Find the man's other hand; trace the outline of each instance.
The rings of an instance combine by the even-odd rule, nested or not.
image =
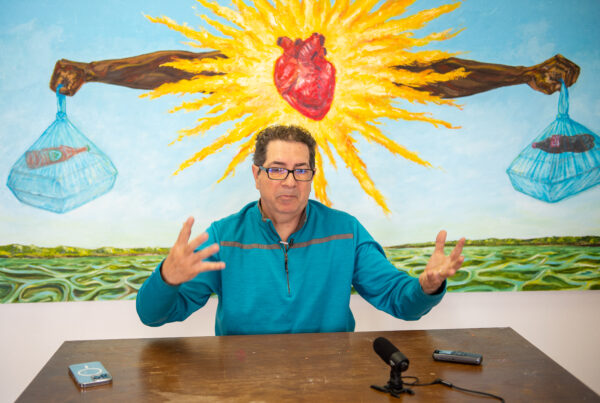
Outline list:
[[[208,257],[217,253],[219,249],[219,245],[215,243],[195,252],[199,246],[206,242],[209,235],[205,232],[196,237],[190,242],[191,231],[194,221],[193,217],[189,217],[183,225],[177,240],[163,263],[161,271],[162,278],[167,284],[176,285],[186,282],[194,278],[198,274],[202,272],[209,271],[220,270],[225,268],[225,262],[215,262],[203,261]]]
[[[447,232],[443,230],[437,235],[435,249],[429,260],[424,272],[419,277],[420,284],[424,292],[428,294],[432,294],[436,292],[446,279],[454,275],[461,266],[465,257],[461,255],[462,250],[465,242],[465,238],[461,238],[457,243],[450,255],[446,256],[444,250]]]

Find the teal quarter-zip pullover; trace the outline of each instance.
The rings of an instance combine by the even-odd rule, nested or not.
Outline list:
[[[435,295],[424,294],[418,280],[395,268],[387,259],[382,248],[356,219],[349,214],[329,208],[314,200],[309,200],[302,225],[289,237],[287,242],[282,242],[271,221],[263,218],[257,201],[250,203],[237,213],[213,223],[208,230],[209,238],[205,245],[219,243],[220,251],[209,259],[227,263],[224,270],[201,273],[191,280],[178,286],[171,286],[164,282],[160,273],[162,262],[140,288],[137,298],[137,311],[142,322],[150,326],[159,326],[165,323],[183,320],[205,304],[213,293],[219,297],[214,331],[218,335],[354,331],[355,321],[349,306],[352,284],[360,295],[377,308],[403,320],[417,320],[440,302],[445,292],[445,283]]]

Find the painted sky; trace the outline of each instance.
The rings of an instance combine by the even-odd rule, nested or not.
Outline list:
[[[236,151],[236,144],[173,177],[178,165],[225,131],[228,126],[168,146],[181,128],[192,127],[199,114],[168,114],[168,110],[182,101],[177,96],[152,100],[138,98],[144,91],[102,84],[87,84],[66,103],[69,119],[111,158],[120,173],[113,189],[107,194],[66,214],[56,214],[21,204],[4,184],[13,164],[55,119],[56,95],[47,87],[55,62],[62,58],[85,62],[131,56],[159,50],[185,49],[186,38],[146,19],[143,13],[155,16],[164,15],[193,26],[204,24],[195,14],[203,9],[192,0],[116,2],[40,1],[15,2],[3,0],[0,18],[0,179],[0,244],[70,245],[84,247],[115,246],[171,246],[187,216],[197,217],[196,232],[257,198],[248,160],[237,169],[234,177],[215,185]],[[440,168],[431,170],[391,155],[382,148],[360,140],[358,147],[374,182],[384,195],[393,214],[385,216],[338,159],[338,171],[325,165],[329,196],[335,207],[355,215],[383,245],[433,240],[439,229],[448,229],[449,238],[528,237],[559,235],[600,235],[600,185],[552,205],[514,191],[505,170],[516,156],[556,117],[558,94],[546,96],[524,85],[504,88],[458,100],[464,110],[448,107],[405,106],[412,111],[429,111],[461,129],[439,129],[425,123],[382,122],[384,133]],[[465,28],[457,37],[434,46],[440,49],[465,52],[462,57],[485,62],[531,66],[560,53],[577,63],[582,70],[579,80],[570,90],[570,117],[600,134],[600,52],[598,48],[600,5],[597,0],[570,2],[542,0],[489,2],[481,0],[468,0],[459,9],[432,22],[423,32]],[[436,1],[417,1],[410,12],[444,3]]]

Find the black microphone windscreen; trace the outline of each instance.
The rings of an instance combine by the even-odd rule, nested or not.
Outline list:
[[[389,363],[391,355],[398,350],[390,341],[383,337],[379,337],[373,341],[373,345],[374,351],[381,357],[384,362]]]
[[[400,365],[401,370],[407,370],[409,362],[407,358],[401,353],[397,347],[393,345],[390,341],[383,337],[379,337],[373,341],[373,345],[374,351],[379,355],[382,360],[393,367],[397,365]]]

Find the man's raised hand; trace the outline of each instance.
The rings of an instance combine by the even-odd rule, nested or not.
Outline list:
[[[464,256],[460,256],[465,242],[465,238],[461,238],[457,243],[450,255],[446,256],[444,250],[447,232],[442,230],[437,234],[435,249],[424,271],[419,277],[419,281],[424,292],[428,294],[432,294],[436,292],[445,280],[449,277],[453,276],[461,266],[464,260]]]
[[[193,217],[189,217],[183,225],[177,240],[171,249],[161,268],[161,274],[163,279],[167,284],[176,285],[186,282],[194,278],[198,274],[202,272],[209,271],[220,270],[225,268],[225,262],[217,262],[203,261],[208,257],[217,253],[219,249],[219,245],[215,243],[195,252],[199,246],[206,242],[209,235],[205,232],[196,237],[190,242],[191,231],[194,221]]]

